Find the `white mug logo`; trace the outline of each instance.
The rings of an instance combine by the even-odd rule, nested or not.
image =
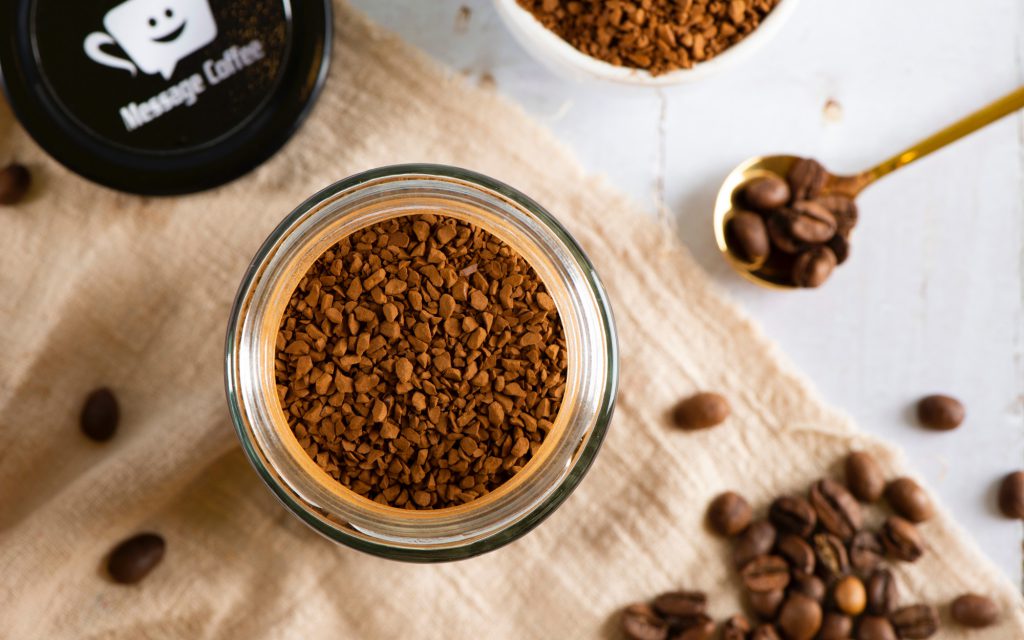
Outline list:
[[[128,0],[108,11],[102,22],[107,32],[92,32],[84,42],[85,53],[94,61],[109,67],[127,70],[134,76],[140,70],[147,74],[159,73],[166,79],[170,79],[178,62],[213,41],[217,34],[217,27],[207,0]],[[104,51],[101,47],[117,44],[132,60],[120,58]]]

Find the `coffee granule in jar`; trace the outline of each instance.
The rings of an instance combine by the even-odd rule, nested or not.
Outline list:
[[[679,69],[691,69],[694,64],[712,59],[753,32],[781,0],[517,0],[518,4],[533,14],[541,24],[584,53],[614,65],[643,69],[656,76]]]
[[[311,267],[290,298],[277,336],[275,371],[280,402],[298,443],[323,470],[353,492],[387,506],[411,509],[435,509],[465,504],[495,489],[521,470],[533,457],[551,428],[561,405],[567,374],[567,353],[562,324],[552,298],[533,268],[509,246],[483,229],[451,217],[423,214],[390,219],[357,231],[326,251]]]

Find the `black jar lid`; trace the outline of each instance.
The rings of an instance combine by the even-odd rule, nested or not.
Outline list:
[[[70,169],[94,181],[123,191],[151,195],[188,193],[220,185],[246,173],[273,155],[294,133],[314,103],[327,73],[332,33],[331,0],[9,0],[0,9],[0,75],[12,107],[24,127],[45,150]]]

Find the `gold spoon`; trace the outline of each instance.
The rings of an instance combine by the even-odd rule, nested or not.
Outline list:
[[[830,175],[825,187],[825,193],[836,193],[854,198],[877,180],[925,156],[946,146],[975,131],[1024,107],[1024,86],[872,168],[852,176]],[[753,263],[746,262],[731,252],[726,241],[726,226],[735,209],[735,195],[741,186],[756,177],[772,175],[784,178],[798,157],[786,155],[752,157],[738,166],[726,177],[716,199],[714,215],[715,238],[720,251],[735,270],[754,283],[773,289],[795,289],[789,270],[774,269],[763,260]]]

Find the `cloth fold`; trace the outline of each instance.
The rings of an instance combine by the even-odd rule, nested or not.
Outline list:
[[[0,105],[0,129],[8,155],[30,165],[37,183],[25,204],[0,211],[0,353],[0,576],[0,636],[7,638],[576,638],[617,637],[617,611],[624,605],[679,586],[707,590],[716,619],[740,609],[726,545],[702,526],[706,505],[720,490],[735,489],[759,506],[782,491],[801,491],[820,475],[837,472],[837,464],[851,448],[868,448],[893,475],[904,465],[894,450],[859,433],[847,418],[825,404],[751,321],[719,295],[670,230],[651,220],[609,186],[584,175],[576,162],[546,131],[492,92],[470,86],[338,2],[334,58],[327,86],[309,121],[280,153],[248,176],[214,191],[171,199],[143,198],[109,191],[70,174],[41,152]],[[616,415],[598,461],[575,494],[548,521],[520,541],[484,557],[446,565],[416,566],[369,557],[319,538],[274,501],[238,450],[222,391],[223,341],[230,303],[247,262],[274,225],[308,194],[346,175],[377,166],[415,160],[466,166],[517,186],[559,216],[589,254],[609,289],[620,333],[622,386]],[[1024,638],[1024,605],[1015,588],[1003,579],[943,511],[923,528],[928,550],[917,564],[896,566],[903,601],[942,605],[966,590],[992,594],[1004,609],[1001,624],[970,638]],[[112,584],[103,574],[104,555],[121,539],[144,530],[160,532],[169,543],[165,560],[144,582],[131,588]],[[720,428],[688,435],[668,428],[666,414],[672,403],[700,388],[727,394],[734,415]],[[96,386],[113,387],[123,407],[120,433],[108,444],[89,443],[76,429],[81,401]],[[969,636],[946,625],[941,637]]]

